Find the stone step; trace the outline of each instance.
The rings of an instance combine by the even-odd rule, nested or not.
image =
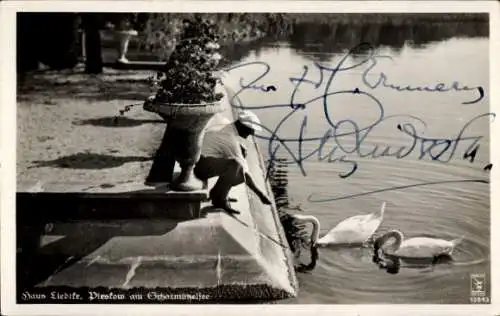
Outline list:
[[[237,215],[229,215],[222,210],[213,208],[207,198],[207,191],[214,186],[217,178],[210,178],[203,190],[188,193],[170,191],[166,185],[151,188],[139,183],[118,183],[113,186],[83,183],[46,183],[40,182],[19,184],[17,196],[17,303],[159,303],[154,300],[133,301],[129,295],[165,295],[161,302],[180,302],[178,295],[194,295],[204,302],[274,300],[297,296],[298,285],[289,248],[281,226],[275,205],[263,205],[244,184],[233,187],[229,196],[237,200],[230,205],[242,213]],[[255,144],[248,147],[248,164],[257,184],[272,195],[269,185],[264,179],[263,162]],[[120,299],[111,301],[94,297],[94,292],[119,294]],[[53,291],[74,297],[67,299],[46,299]]]

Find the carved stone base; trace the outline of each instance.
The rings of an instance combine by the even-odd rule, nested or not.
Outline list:
[[[199,190],[203,188],[204,183],[195,176],[194,172],[192,167],[182,169],[180,174],[176,177],[174,179],[171,186],[172,190],[183,191],[192,191]]]

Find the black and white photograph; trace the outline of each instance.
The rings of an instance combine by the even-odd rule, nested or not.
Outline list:
[[[104,4],[85,11],[82,5],[49,10],[25,10],[2,3],[2,10],[15,16],[13,55],[2,60],[11,62],[16,75],[10,78],[14,97],[3,101],[2,122],[13,121],[9,136],[16,149],[2,147],[2,245],[9,239],[11,253],[2,246],[2,257],[10,257],[13,286],[8,300],[18,308],[49,305],[111,305],[243,304],[260,305],[356,305],[371,304],[450,305],[481,309],[492,307],[495,250],[492,181],[496,166],[493,142],[496,117],[492,96],[492,15],[484,1],[480,10],[441,7],[436,11],[413,4],[418,10],[370,10],[359,1],[352,11],[335,6],[285,2],[266,11],[261,1],[240,9],[235,1],[217,2],[205,1],[177,8],[166,3],[155,12],[145,4],[127,8]],[[3,158],[7,154],[15,157],[11,165]],[[11,197],[4,187],[13,184]]]

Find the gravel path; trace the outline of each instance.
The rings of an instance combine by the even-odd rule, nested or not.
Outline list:
[[[67,182],[76,181],[89,181],[97,184],[121,181],[143,181],[152,163],[152,156],[160,142],[165,126],[160,118],[154,114],[143,111],[141,106],[134,107],[117,121],[114,119],[127,104],[141,103],[150,93],[146,80],[150,72],[129,72],[106,70],[104,75],[90,76],[76,72],[49,72],[32,76],[18,92],[17,121],[17,181]]]
[[[17,106],[17,177],[18,187],[21,182],[89,182],[95,185],[115,184],[119,182],[144,181],[151,166],[154,154],[160,143],[166,126],[160,116],[142,110],[142,103],[152,92],[146,79],[155,72],[143,71],[129,71],[106,69],[102,75],[92,76],[84,74],[82,69],[68,71],[48,71],[29,76],[25,83],[18,89]],[[231,111],[228,104],[227,111],[218,116],[212,123],[231,117]],[[118,112],[131,104],[137,104],[122,116]]]

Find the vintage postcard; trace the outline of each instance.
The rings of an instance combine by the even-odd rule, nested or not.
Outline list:
[[[259,313],[264,306],[273,313],[330,313],[350,315],[392,314],[397,315],[498,315],[499,220],[495,183],[498,178],[498,59],[498,2],[484,2],[256,1],[116,2],[59,1],[39,2],[2,2],[1,131],[2,315],[190,313]]]

